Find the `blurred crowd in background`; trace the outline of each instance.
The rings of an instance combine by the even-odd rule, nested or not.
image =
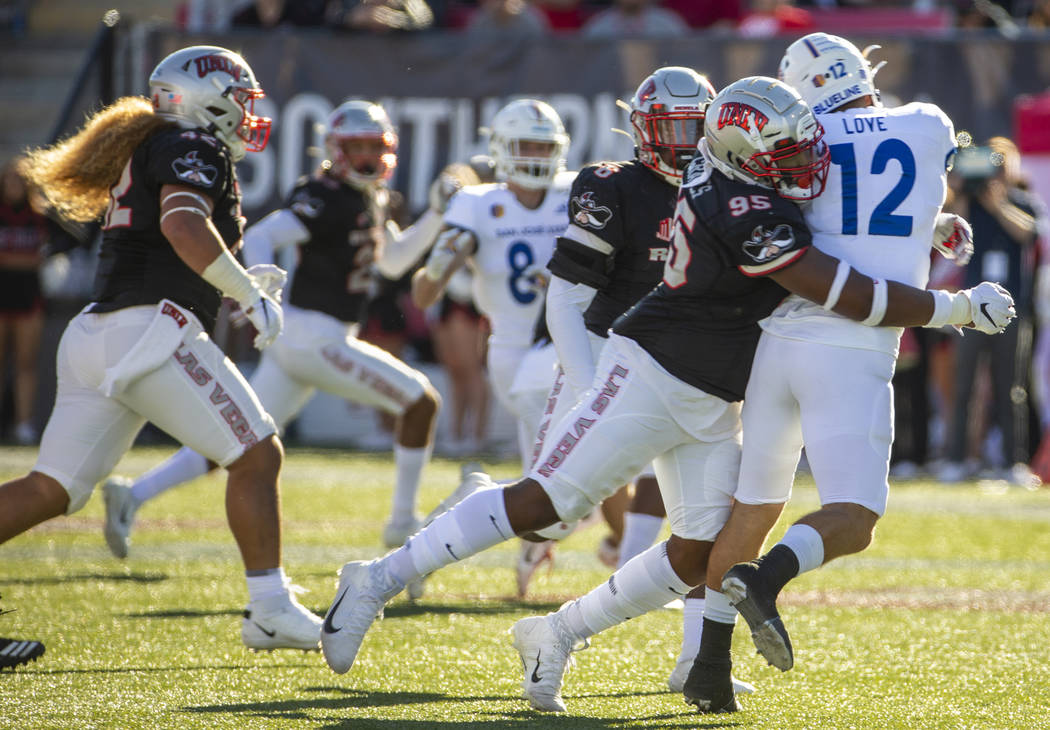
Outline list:
[[[1016,464],[1028,464],[1044,482],[1050,482],[1050,240],[1043,204],[1023,171],[1021,155],[1009,137],[975,140],[950,177],[951,192],[945,209],[964,215],[973,226],[976,251],[970,265],[961,269],[935,256],[930,287],[969,287],[984,279],[1002,282],[1015,296],[1019,320],[1001,337],[918,329],[905,332],[895,381],[897,426],[892,471],[897,478],[929,476],[948,482],[984,476],[1028,484],[1027,475],[1010,473]],[[818,29],[826,14],[854,14],[861,24],[868,13],[879,13],[883,24],[898,16],[902,30],[913,31],[917,17],[941,27],[996,30],[1005,36],[1050,27],[1050,0],[921,0],[890,2],[867,0],[325,0],[186,0],[172,3],[172,23],[186,32],[217,33],[240,27],[320,26],[353,32],[426,32],[434,30],[532,36],[574,32],[584,38],[661,37],[683,35],[698,29],[715,29],[743,37],[796,36]],[[45,216],[33,191],[23,183],[16,158],[3,164],[0,180],[0,380],[0,439],[7,443],[34,444],[50,410],[54,349],[46,331],[60,329],[90,297],[91,240]],[[361,336],[409,362],[442,369],[449,385],[445,432],[438,434],[437,453],[449,456],[499,452],[488,431],[491,400],[485,385],[484,346],[488,326],[472,305],[465,272],[441,302],[425,312],[415,308],[407,292],[411,272],[401,281],[385,281],[373,300]],[[215,336],[236,361],[252,366],[251,333],[227,320]],[[29,1],[0,2],[0,23],[8,33],[24,33]],[[377,413],[374,443],[364,446],[389,447],[391,426]],[[410,211],[405,210],[400,223],[411,223]],[[146,431],[145,438],[164,439],[159,433]],[[293,423],[287,441],[297,441]]]

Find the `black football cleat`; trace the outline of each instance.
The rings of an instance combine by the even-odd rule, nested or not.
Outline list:
[[[748,623],[756,649],[771,665],[784,672],[793,667],[793,651],[789,637],[776,608],[775,597],[767,590],[758,574],[758,566],[754,563],[740,563],[727,570],[722,583],[722,591]]]
[[[32,661],[45,653],[45,647],[40,641],[0,638],[0,669],[13,668],[25,663]]]
[[[700,713],[711,714],[737,712],[740,708],[735,697],[731,663],[702,662],[698,657],[694,662],[683,687],[683,692],[686,703],[695,706]]]

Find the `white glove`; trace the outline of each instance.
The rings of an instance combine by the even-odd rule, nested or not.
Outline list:
[[[431,183],[428,193],[428,199],[429,207],[435,211],[442,214],[446,211],[449,202],[451,198],[462,186],[461,182],[451,175],[442,173]]]
[[[263,290],[271,299],[278,303],[282,301],[282,293],[288,277],[287,272],[283,269],[273,264],[256,264],[246,269],[247,273],[254,279],[259,288]]]
[[[524,271],[522,275],[528,283],[532,290],[540,294],[545,291],[550,281],[550,273],[545,264],[533,264]]]
[[[937,216],[932,244],[946,259],[953,260],[957,266],[965,266],[972,257],[974,251],[972,230],[969,223],[961,217],[955,214],[942,212]]]
[[[242,305],[242,312],[258,331],[253,343],[257,350],[262,350],[272,344],[283,328],[283,314],[280,304],[276,301],[266,292],[260,289],[247,306]]]
[[[1002,332],[1016,315],[1013,298],[1007,290],[997,283],[985,281],[973,288],[961,291],[969,299],[972,324],[964,325],[986,334],[996,334]]]
[[[436,240],[425,265],[425,275],[434,282],[441,279],[447,271],[453,260],[469,243],[473,238],[473,234],[468,231],[458,228],[452,227],[443,231]]]

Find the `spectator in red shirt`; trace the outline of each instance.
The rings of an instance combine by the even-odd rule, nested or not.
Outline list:
[[[683,18],[691,28],[735,27],[744,16],[744,9],[745,3],[741,0],[664,0],[663,6],[675,12]]]
[[[804,34],[816,29],[809,11],[794,6],[791,0],[750,0],[751,11],[742,19],[737,31],[744,38],[763,38],[785,33]]]

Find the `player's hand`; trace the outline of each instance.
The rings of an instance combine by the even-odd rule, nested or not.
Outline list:
[[[969,223],[963,218],[955,214],[942,212],[937,216],[932,244],[945,258],[954,261],[957,266],[963,266],[968,263],[974,253],[972,230]]]
[[[550,281],[550,273],[546,266],[542,264],[533,264],[524,271],[522,275],[534,292],[541,293],[545,291]]]
[[[257,350],[262,350],[272,344],[283,328],[283,314],[280,304],[260,289],[254,299],[241,309],[244,314],[258,331],[253,343]]]
[[[287,281],[287,271],[273,264],[256,264],[246,269],[247,273],[253,278],[260,289],[276,302],[281,303],[283,289]]]
[[[966,326],[986,334],[994,334],[1001,333],[1016,316],[1016,312],[1013,298],[1007,290],[997,283],[985,281],[973,288],[962,291],[970,302],[970,307],[972,322]]]
[[[438,213],[443,214],[447,209],[449,202],[452,197],[462,186],[459,180],[448,174],[442,172],[431,184],[428,193],[428,199],[429,207]]]
[[[451,227],[440,233],[427,260],[425,267],[425,275],[434,282],[442,278],[454,259],[473,239],[473,235],[468,231],[459,228]]]

